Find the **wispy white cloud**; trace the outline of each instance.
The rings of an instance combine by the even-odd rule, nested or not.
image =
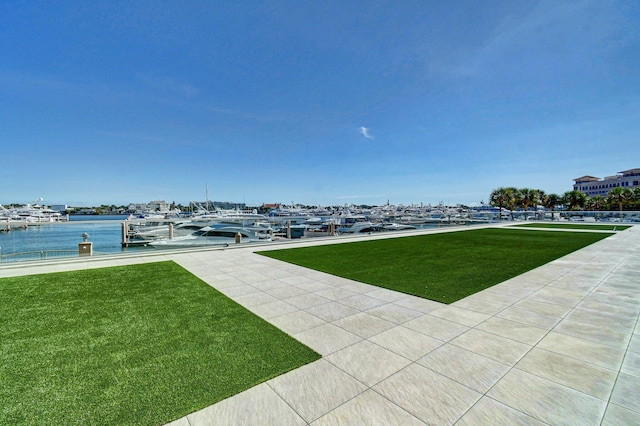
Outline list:
[[[364,127],[360,127],[359,130],[359,131],[365,138],[370,139],[374,139],[374,138],[370,133],[368,128]]]

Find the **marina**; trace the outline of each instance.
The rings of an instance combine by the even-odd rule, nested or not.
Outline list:
[[[275,208],[263,215],[254,210],[212,210],[200,209],[194,214],[171,214],[167,212],[156,212],[136,218],[132,215],[45,215],[46,209],[29,205],[32,216],[13,217],[5,207],[0,218],[0,244],[0,259],[2,263],[76,256],[133,253],[142,251],[210,247],[225,247],[241,244],[266,244],[298,239],[364,236],[389,232],[411,233],[416,230],[456,226],[469,226],[508,221],[551,221],[637,223],[640,219],[640,212],[552,212],[547,210],[527,211],[510,211],[493,208],[471,209],[441,206],[397,206],[387,205],[368,209],[352,207],[348,208]],[[91,249],[80,247],[85,233]]]
[[[92,246],[92,255],[113,254],[144,250],[216,246],[250,243],[271,243],[290,239],[363,235],[380,232],[391,232],[434,227],[478,223],[487,223],[495,214],[489,213],[483,218],[438,210],[427,216],[423,210],[420,214],[386,205],[384,209],[365,210],[361,209],[343,209],[334,211],[314,209],[275,209],[266,215],[251,211],[228,210],[200,211],[196,215],[171,216],[163,213],[135,219],[132,215],[82,215],[42,217],[38,220],[15,217],[5,208],[0,222],[0,257],[0,263],[78,256],[84,233]]]

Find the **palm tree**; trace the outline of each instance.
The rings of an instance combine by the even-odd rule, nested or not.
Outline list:
[[[544,190],[536,189],[538,190],[535,190],[534,198],[532,200],[533,205],[536,216],[537,218],[538,212],[538,207],[542,205],[546,196],[546,194]]]
[[[551,220],[556,220],[554,214],[555,209],[558,204],[562,203],[562,197],[557,194],[546,194],[542,200],[542,205],[551,210]]]
[[[509,187],[505,189],[507,193],[507,201],[506,206],[509,208],[512,222],[514,219],[513,211],[518,207],[521,197],[520,192],[517,188],[513,187]]]
[[[563,194],[562,200],[563,204],[568,205],[569,210],[577,210],[583,208],[587,197],[585,193],[581,191],[575,190],[571,190],[573,191],[568,191]]]
[[[554,215],[554,211],[556,206],[561,203],[561,197],[557,194],[554,193],[550,194],[545,194],[543,198],[542,199],[542,203],[544,207],[549,208],[552,212],[552,220],[555,220]]]
[[[604,197],[600,196],[594,196],[587,199],[585,205],[588,209],[593,210],[597,213],[595,213],[595,218],[596,222],[598,220],[598,216],[597,211],[598,213],[599,209],[606,205],[606,200]]]
[[[527,219],[527,214],[528,208],[531,202],[532,194],[532,190],[528,188],[522,188],[518,190],[519,194],[519,205],[523,207],[525,212],[524,215],[526,221]]]
[[[509,209],[511,214],[511,220],[513,220],[513,211],[517,206],[521,197],[520,197],[518,188],[512,187],[500,187],[500,188],[493,190],[490,196],[490,205],[494,206],[499,208],[501,216],[502,211],[505,207]]]
[[[525,214],[525,221],[527,218],[527,213],[529,207],[533,207],[534,211],[535,211],[540,201],[540,194],[545,192],[535,189],[523,188],[518,191],[520,195],[520,205],[524,208]],[[535,212],[534,215],[535,218]]]
[[[595,196],[588,198],[586,202],[586,206],[590,209],[597,211],[606,205],[606,200],[604,197],[600,196]]]
[[[632,189],[632,198],[634,205],[634,209],[636,209],[637,210],[640,206],[640,186],[637,186]]]
[[[509,194],[507,188],[501,187],[492,191],[489,201],[490,205],[499,208],[499,216],[500,220],[502,219],[501,215],[503,207],[508,204],[508,200]]]
[[[618,204],[620,213],[620,217],[622,218],[622,214],[623,206],[626,202],[632,198],[633,194],[631,190],[627,188],[619,187],[615,187],[609,191],[608,196],[607,194],[607,199],[611,204],[616,203]]]

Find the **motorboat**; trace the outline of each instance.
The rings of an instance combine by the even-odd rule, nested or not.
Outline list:
[[[416,228],[417,227],[408,224],[390,223],[385,223],[382,225],[382,229],[386,231],[394,231],[411,230],[415,230]]]
[[[26,204],[15,209],[10,210],[9,216],[19,220],[22,220],[28,223],[51,222],[57,222],[62,221],[63,218],[61,213],[40,205],[37,203],[43,199],[41,198],[31,204]]]
[[[188,235],[172,238],[161,239],[149,242],[149,245],[157,247],[190,247],[214,245],[222,245],[240,242],[258,242],[271,241],[272,232],[272,228],[265,226],[240,226],[224,224],[214,226],[207,226]]]
[[[198,224],[191,221],[157,220],[136,221],[128,224],[129,228],[128,235],[130,240],[144,240],[144,241],[169,238],[172,232],[170,228],[173,227],[173,236],[185,236],[203,228],[207,224]]]

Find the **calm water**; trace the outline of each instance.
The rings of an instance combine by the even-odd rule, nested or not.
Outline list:
[[[83,232],[89,234],[88,241],[93,242],[93,251],[97,253],[118,253],[123,251],[121,244],[121,224],[128,216],[71,216],[69,223],[47,224],[36,226],[31,226],[26,229],[14,229],[9,232],[0,232],[0,254],[5,255],[24,252],[54,250],[78,250],[78,243],[83,241],[82,236]],[[127,251],[133,249],[128,247]]]
[[[85,215],[87,216],[71,216],[69,222],[63,223],[45,224],[37,226],[30,226],[26,229],[19,229],[15,228],[9,232],[0,232],[0,261],[5,262],[24,260],[32,260],[60,256],[72,256],[78,252],[78,243],[83,241],[82,235],[86,232],[89,236],[87,240],[93,243],[93,254],[117,253],[155,250],[151,247],[134,247],[122,248],[121,243],[121,227],[127,216],[106,215],[102,216]],[[437,227],[437,225],[418,225],[417,228],[428,228]],[[69,251],[68,253],[51,253],[60,250]]]

